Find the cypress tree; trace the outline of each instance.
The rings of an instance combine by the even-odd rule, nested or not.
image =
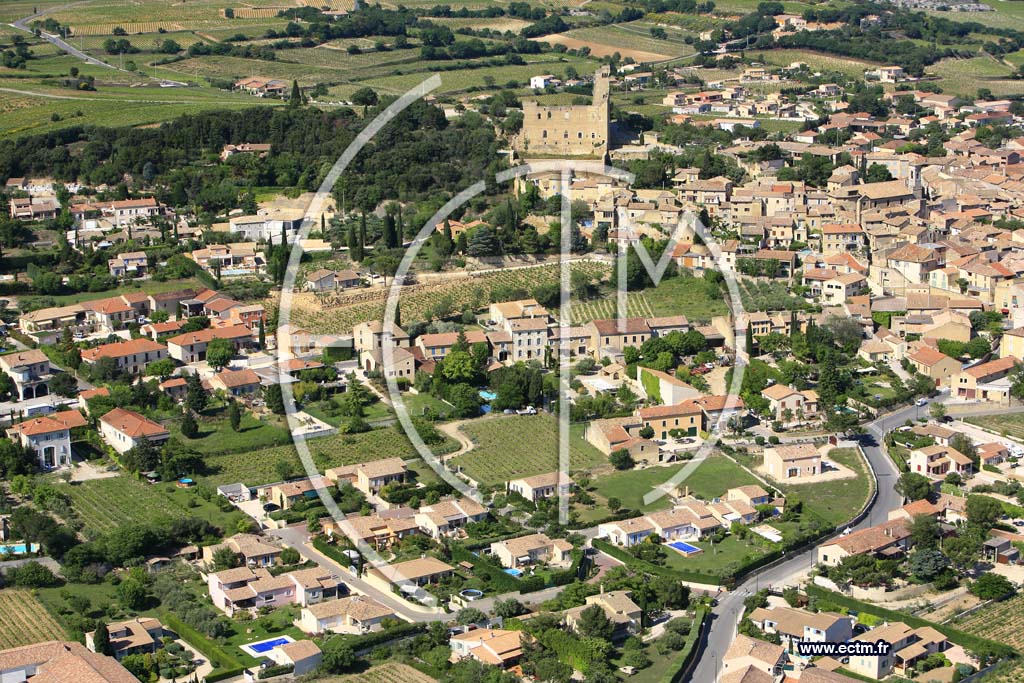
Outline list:
[[[261,318],[259,322],[258,333],[258,344],[260,349],[263,350],[266,348],[266,344],[265,325],[264,320]]]
[[[746,331],[746,335],[745,348],[748,359],[753,357],[753,349],[754,341],[752,331],[752,326],[750,322],[748,322]]]
[[[106,656],[111,656],[112,652],[108,627],[105,621],[99,620],[96,625],[93,637],[94,651],[98,654]]]

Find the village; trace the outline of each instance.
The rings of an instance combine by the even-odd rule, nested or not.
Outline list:
[[[1010,681],[1020,676],[1024,525],[1024,226],[1024,108],[1019,97],[939,93],[923,68],[869,65],[852,78],[795,60],[785,65],[756,62],[735,27],[701,33],[695,62],[679,66],[608,59],[592,74],[536,68],[525,92],[416,100],[326,196],[315,189],[346,143],[394,97],[371,90],[344,112],[317,110],[296,81],[253,75],[226,83],[239,97],[287,101],[265,120],[187,121],[37,145],[39,161],[4,164],[0,268],[0,679],[41,683],[75,674],[107,683],[277,680],[528,681],[791,683]],[[775,41],[840,30],[847,20],[786,13],[752,12]],[[143,138],[163,151],[130,162],[111,151]],[[454,208],[444,202],[487,175],[478,195]],[[887,652],[841,654],[836,644],[887,644]],[[857,15],[861,28],[892,19],[873,5]],[[84,153],[105,177],[67,164]],[[992,13],[988,4],[961,3],[957,13]]]

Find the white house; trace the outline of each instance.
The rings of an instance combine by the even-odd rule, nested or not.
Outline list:
[[[121,408],[116,408],[99,418],[100,432],[105,441],[119,453],[124,453],[146,441],[159,445],[167,441],[170,437],[169,431],[161,425],[136,412]]]

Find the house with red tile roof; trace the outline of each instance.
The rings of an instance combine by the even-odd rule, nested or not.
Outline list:
[[[115,408],[101,417],[99,421],[100,432],[106,442],[119,453],[124,453],[145,441],[159,445],[166,442],[170,437],[169,431],[163,426],[136,412],[122,408]]]

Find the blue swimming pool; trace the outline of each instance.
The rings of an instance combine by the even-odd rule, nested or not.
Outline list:
[[[685,555],[697,554],[703,551],[700,548],[681,541],[675,541],[667,544],[668,546]]]
[[[12,544],[0,545],[0,554],[24,554],[27,552],[37,552],[39,549],[39,545],[35,544],[27,545],[22,543],[20,544]]]
[[[522,570],[515,568],[508,568],[504,569],[505,573],[518,578],[523,574]]]
[[[497,393],[491,392],[484,390],[480,390],[479,393],[480,398],[486,401],[492,401],[497,398]]]
[[[286,636],[248,644],[241,648],[247,651],[251,654],[264,654],[277,647],[293,642],[292,638]]]

